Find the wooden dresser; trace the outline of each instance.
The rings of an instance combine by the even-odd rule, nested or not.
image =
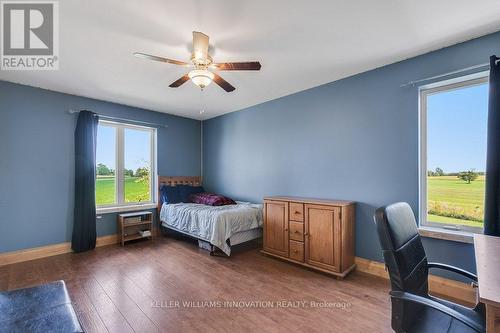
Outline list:
[[[277,196],[264,198],[264,236],[262,253],[292,262],[343,278],[354,268],[355,202],[345,201]]]

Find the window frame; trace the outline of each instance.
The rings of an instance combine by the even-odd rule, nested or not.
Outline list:
[[[476,73],[433,83],[418,87],[419,105],[419,178],[419,228],[423,229],[434,230],[438,232],[461,234],[465,234],[484,233],[482,228],[466,226],[454,224],[431,222],[427,220],[427,172],[428,174],[427,164],[427,97],[434,94],[456,90],[468,87],[472,87],[484,84],[489,82],[489,74],[486,70],[482,72]]]
[[[115,146],[115,189],[116,199],[115,203],[102,205],[96,205],[96,209],[97,213],[107,213],[125,211],[146,208],[154,208],[157,204],[157,193],[156,189],[157,185],[157,159],[156,161],[157,153],[156,145],[157,139],[157,129],[153,127],[149,127],[103,119],[99,119],[99,125],[114,127],[116,129]],[[150,196],[151,200],[139,202],[125,202],[125,174],[124,169],[125,159],[125,129],[139,130],[149,132],[150,136],[150,173],[151,191]]]

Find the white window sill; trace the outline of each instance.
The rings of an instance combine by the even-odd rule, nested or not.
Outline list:
[[[419,226],[419,232],[422,237],[432,238],[459,242],[473,244],[473,233],[464,231],[457,231],[425,226]]]
[[[147,203],[149,204],[144,204],[130,205],[124,206],[104,207],[100,207],[96,209],[96,213],[99,214],[115,213],[122,212],[126,212],[138,210],[149,209],[156,208],[158,204],[152,203]]]

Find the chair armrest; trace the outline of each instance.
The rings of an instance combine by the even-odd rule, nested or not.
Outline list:
[[[478,281],[478,279],[476,275],[472,273],[457,267],[445,264],[433,262],[429,262],[427,266],[429,268],[437,268],[450,271],[456,273],[457,273],[470,279],[476,282]]]
[[[404,301],[416,303],[432,308],[461,322],[471,328],[475,331],[481,333],[485,333],[485,327],[480,323],[478,323],[461,313],[438,302],[428,298],[410,293],[406,292],[398,291],[391,291],[390,293],[391,297]]]

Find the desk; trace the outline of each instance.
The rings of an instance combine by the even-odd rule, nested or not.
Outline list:
[[[476,263],[478,279],[479,293],[479,301],[486,305],[486,319],[487,333],[496,333],[500,332],[500,237],[496,237],[479,234],[474,234],[474,243]]]

